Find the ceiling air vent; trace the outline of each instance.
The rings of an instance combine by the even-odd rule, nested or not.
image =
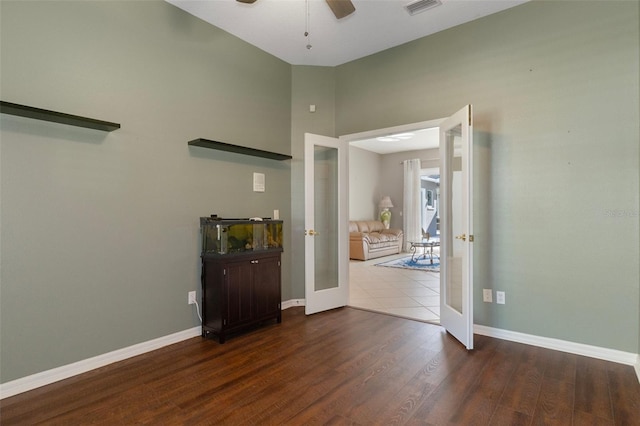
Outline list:
[[[442,4],[441,0],[417,0],[405,5],[405,8],[410,15],[414,15],[422,12]]]

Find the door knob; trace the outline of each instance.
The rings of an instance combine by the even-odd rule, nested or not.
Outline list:
[[[455,236],[455,239],[461,239],[462,241],[466,241],[466,234],[461,234],[463,235]]]
[[[319,235],[319,232],[313,230],[309,230],[308,233],[308,235],[315,236],[315,235]]]

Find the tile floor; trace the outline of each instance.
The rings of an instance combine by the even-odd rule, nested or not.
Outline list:
[[[440,303],[440,290],[439,273],[375,266],[376,263],[381,263],[399,257],[408,256],[407,252],[402,254],[364,261],[358,261],[350,260],[349,269],[350,276],[349,281],[350,297],[349,306],[367,310],[386,313],[397,316],[435,323],[439,323]]]

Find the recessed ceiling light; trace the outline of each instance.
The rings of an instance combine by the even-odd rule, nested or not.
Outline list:
[[[406,132],[408,133],[402,133],[391,135],[392,138],[395,138],[403,140],[411,139],[414,135],[414,133]]]

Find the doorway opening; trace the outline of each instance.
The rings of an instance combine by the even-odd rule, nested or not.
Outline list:
[[[437,268],[439,261],[439,235],[439,123],[443,120],[433,120],[424,122],[344,136],[339,139],[349,143],[349,221],[381,220],[379,202],[388,196],[392,202],[390,228],[404,229],[405,199],[403,188],[403,160],[419,159],[421,169],[419,199],[415,204],[418,209],[415,213],[419,219],[419,235],[407,237],[405,231],[405,242],[428,242],[432,245],[418,244],[412,253],[411,244],[404,244],[400,253],[364,260],[349,260],[349,306],[411,319],[435,323],[440,323],[440,278],[439,269],[433,268],[421,270],[379,265],[413,258],[425,263],[435,262]]]

